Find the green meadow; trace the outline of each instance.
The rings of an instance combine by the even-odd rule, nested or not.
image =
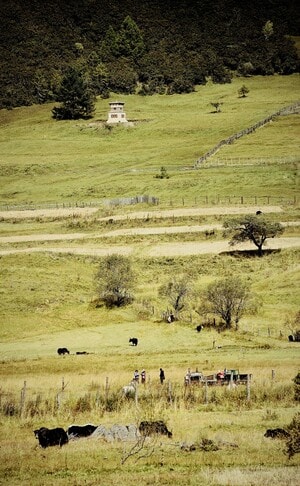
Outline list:
[[[299,97],[299,75],[283,76],[235,79],[231,84],[199,86],[193,94],[184,95],[143,97],[135,95],[123,96],[127,118],[135,123],[132,127],[115,127],[110,130],[101,122],[106,121],[109,106],[107,100],[98,100],[94,118],[87,121],[56,121],[51,119],[51,105],[26,107],[0,113],[1,181],[0,205],[86,202],[148,194],[159,198],[162,205],[181,202],[183,197],[190,203],[203,196],[214,197],[219,196],[280,196],[293,197],[297,194],[296,177],[298,154],[299,115],[280,117],[251,135],[221,149],[214,157],[220,159],[236,159],[234,165],[211,168],[207,162],[196,171],[192,169],[197,159],[223,139],[244,129],[284,107],[296,102]],[[244,83],[250,89],[247,98],[238,98],[238,90]],[[163,165],[171,177],[163,180],[155,178]],[[222,102],[222,113],[213,113],[211,102]],[[248,165],[249,158],[255,160],[254,165]]]
[[[264,438],[266,428],[287,427],[299,409],[299,402],[295,400],[293,380],[299,371],[300,345],[287,339],[297,326],[294,319],[299,309],[299,245],[266,251],[262,258],[243,251],[209,252],[211,246],[226,242],[221,227],[227,215],[218,213],[218,207],[239,208],[242,214],[264,207],[270,219],[288,224],[281,240],[299,239],[299,114],[278,117],[264,127],[224,148],[195,170],[195,161],[220,141],[299,100],[299,75],[234,79],[230,85],[204,85],[187,95],[141,97],[136,95],[122,96],[127,116],[134,126],[106,128],[108,100],[97,99],[95,116],[91,120],[57,122],[51,119],[52,104],[0,111],[0,207],[0,342],[1,362],[0,411],[0,485],[112,485],[295,486],[299,484],[299,453],[288,459],[284,440]],[[208,284],[223,276],[241,277],[249,283],[256,302],[256,312],[244,315],[237,328],[223,333],[206,327],[198,334],[194,328],[204,320],[198,313],[202,293]],[[137,424],[142,420],[165,420],[174,437],[153,437],[141,445],[90,438],[70,442],[61,448],[40,449],[32,431],[42,426],[67,428],[70,424]],[[95,277],[101,256],[94,251],[117,252],[134,248],[130,258],[135,275],[134,303],[124,308],[110,309],[95,306],[96,290]],[[158,294],[160,286],[175,277],[186,277],[194,290],[178,321],[168,325],[161,316],[170,304]],[[244,384],[231,389],[226,386],[183,386],[187,368],[209,374],[225,368],[252,374],[250,390]],[[139,385],[136,400],[122,397],[122,387],[130,382],[135,369],[147,371],[146,385]],[[147,194],[159,198],[159,204],[107,205],[108,200]],[[45,208],[70,208],[69,214],[54,213],[6,215],[6,209]],[[184,254],[184,247],[205,244],[207,252]],[[190,215],[182,210],[213,208],[217,211]],[[244,83],[250,90],[245,100],[238,97],[238,90]],[[94,213],[76,214],[76,208],[94,206]],[[212,113],[212,102],[221,102],[222,113]],[[166,168],[169,179],[157,179],[161,166]],[[70,355],[57,356],[57,347],[68,347]],[[166,381],[162,386],[159,381],[159,367],[165,369]],[[129,337],[139,337],[138,347],[129,346]],[[164,245],[166,254],[146,252]],[[168,245],[178,248],[175,256],[168,253]],[[215,228],[213,235],[206,236],[205,227]],[[183,446],[195,444],[195,451]]]

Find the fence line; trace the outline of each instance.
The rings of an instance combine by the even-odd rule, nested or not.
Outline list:
[[[283,165],[295,163],[299,163],[299,157],[275,157],[271,158],[267,157],[235,157],[215,158],[210,162],[208,162],[204,165],[200,167],[203,168],[226,167],[255,166],[260,165],[260,166]]]
[[[74,214],[78,208],[104,208],[138,204],[144,202],[150,206],[159,206],[165,208],[169,208],[189,206],[198,206],[217,205],[221,204],[225,205],[242,205],[246,204],[251,205],[270,205],[283,204],[294,205],[298,203],[299,199],[296,195],[287,196],[277,195],[279,196],[265,195],[234,195],[226,196],[217,194],[215,195],[201,195],[194,197],[186,197],[165,199],[161,198],[146,196],[144,200],[142,201],[140,196],[128,198],[122,198],[103,201],[76,202],[64,203],[33,204],[15,205],[0,205],[0,211],[19,211],[57,209],[67,209],[74,210]]]
[[[244,136],[253,133],[257,129],[265,125],[271,121],[276,117],[281,115],[285,115],[295,113],[299,108],[300,102],[295,102],[294,104],[290,105],[279,110],[265,118],[259,121],[253,125],[245,129],[240,131],[233,135],[221,141],[211,149],[202,156],[197,159],[195,163],[194,168],[198,168],[199,165],[204,162],[209,158],[213,156],[222,146],[231,144],[235,141]]]
[[[24,381],[24,384],[20,392],[21,398],[19,403],[14,397],[15,393],[1,391],[0,415],[9,416],[19,416],[23,418],[36,415],[43,416],[50,413],[54,414],[62,412],[66,407],[68,410],[72,407],[79,412],[89,411],[99,408],[110,412],[109,399],[117,402],[126,401],[129,399],[123,395],[121,389],[110,393],[109,378],[107,377],[105,386],[101,393],[101,384],[96,392],[86,392],[70,391],[67,393],[63,387],[56,392],[52,391],[48,393],[44,392],[38,392],[28,387],[28,382]],[[198,403],[208,404],[211,398],[209,390],[216,387],[223,390],[236,388],[232,378],[229,383],[220,384],[216,382],[214,387],[206,378],[198,383],[180,383],[169,380],[164,386],[157,383],[157,387],[153,389],[153,384],[149,381],[147,385],[140,384],[135,387],[135,393],[128,398],[135,402],[136,407],[139,407],[140,396],[143,400],[151,395],[159,401],[164,398],[166,403],[176,408],[178,400],[188,401],[190,394],[197,390],[200,394],[198,397]],[[250,400],[251,377],[247,376],[245,400]]]

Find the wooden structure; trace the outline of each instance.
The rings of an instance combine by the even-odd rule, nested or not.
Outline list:
[[[202,385],[206,384],[209,385],[225,385],[236,384],[234,385],[242,384],[246,384],[252,381],[252,374],[244,373],[243,374],[239,373],[239,370],[230,370],[218,371],[217,373],[205,376],[202,372],[197,372],[199,371],[192,372],[189,370],[185,377],[184,381],[185,385],[197,384]]]

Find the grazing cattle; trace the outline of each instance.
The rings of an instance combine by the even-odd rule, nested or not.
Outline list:
[[[203,330],[203,325],[198,325],[196,328],[196,330],[198,333],[201,332],[202,328]]]
[[[257,210],[256,213],[256,215],[261,215],[262,213],[262,211],[261,210]]]
[[[129,398],[134,398],[136,393],[136,383],[137,382],[133,381],[132,382],[122,388],[122,393],[124,397]]]
[[[59,445],[60,447],[65,444],[68,443],[68,438],[67,434],[63,428],[47,429],[49,428],[43,427],[42,428],[35,430],[34,433],[35,436],[39,441],[40,446],[44,448],[51,446]]]
[[[68,349],[66,348],[58,348],[57,351],[58,355],[61,355],[70,354]]]
[[[139,430],[142,436],[147,436],[156,434],[167,435],[168,437],[172,437],[172,432],[170,432],[167,428],[166,424],[162,421],[151,421],[153,422],[146,421],[142,421],[139,426]]]
[[[138,339],[136,338],[130,338],[129,340],[129,344],[130,342],[132,346],[137,346],[138,344]]]
[[[279,439],[283,439],[289,437],[290,434],[285,430],[281,428],[276,428],[274,429],[267,429],[267,430],[264,435],[264,437],[275,439],[277,438]]]
[[[293,335],[289,335],[288,338],[290,342],[294,342],[294,336]]]
[[[67,434],[69,438],[74,438],[87,437],[91,435],[97,428],[97,426],[91,424],[87,424],[83,426],[71,425],[67,430]]]

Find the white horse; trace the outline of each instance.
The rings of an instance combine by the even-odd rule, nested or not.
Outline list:
[[[124,397],[129,398],[134,398],[136,393],[136,383],[135,381],[131,381],[130,383],[122,388],[122,393]]]

